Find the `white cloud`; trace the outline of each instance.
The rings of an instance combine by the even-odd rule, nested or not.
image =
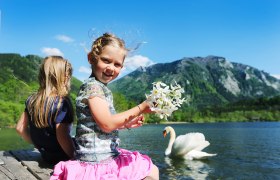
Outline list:
[[[55,48],[43,47],[41,50],[42,53],[48,56],[55,55],[60,56],[64,56],[64,54],[57,48]]]
[[[275,74],[273,75],[272,76],[278,79],[280,79],[280,74]]]
[[[139,55],[133,55],[135,56],[126,57],[124,64],[124,66],[118,78],[120,78],[126,75],[135,70],[139,67],[141,66],[145,67],[149,66],[153,64],[156,64],[152,61],[147,57],[146,57]]]
[[[142,66],[147,67],[145,66],[149,66],[155,63],[152,61],[147,57],[146,57],[139,55],[133,55],[135,56],[128,57],[125,59],[124,66],[124,70],[127,71],[133,71],[139,67]]]
[[[92,71],[91,68],[83,66],[80,66],[78,71],[83,73],[90,74],[91,74]]]
[[[73,41],[75,40],[70,37],[65,35],[56,35],[55,38],[60,41],[67,43],[75,42]]]

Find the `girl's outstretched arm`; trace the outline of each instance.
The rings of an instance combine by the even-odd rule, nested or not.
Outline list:
[[[75,147],[72,139],[70,135],[71,128],[71,124],[67,123],[60,123],[56,124],[56,136],[58,141],[64,152],[68,155],[70,159],[74,158]]]
[[[137,128],[143,125],[144,120],[144,116],[142,114],[133,119],[129,122],[127,123],[123,126],[118,129],[126,129]]]
[[[133,121],[133,119],[143,113],[148,113],[150,112],[148,103],[144,101],[140,104],[126,111],[116,114],[111,114],[108,103],[103,99],[97,96],[92,98],[88,99],[88,104],[92,115],[96,122],[102,130],[106,132],[110,132],[116,129],[123,127],[129,122],[132,127],[131,123],[138,123],[138,120]]]
[[[28,120],[28,116],[26,112],[23,112],[16,126],[16,130],[19,135],[26,141],[31,144],[33,144],[33,142],[32,142],[29,130],[28,123],[29,123]]]

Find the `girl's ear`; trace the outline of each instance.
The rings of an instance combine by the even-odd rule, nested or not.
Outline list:
[[[88,62],[91,64],[93,64],[92,53],[90,51],[87,56],[88,56]]]

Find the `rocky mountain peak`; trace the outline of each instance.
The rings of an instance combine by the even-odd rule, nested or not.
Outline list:
[[[267,97],[275,96],[280,94],[280,81],[267,73],[250,66],[238,63],[232,62],[223,57],[210,55],[212,56],[200,57],[185,57],[179,60],[167,63],[160,63],[152,65],[148,67],[140,67],[135,71],[116,81],[109,85],[113,91],[117,91],[123,93],[129,98],[141,100],[144,99],[145,92],[149,92],[152,82],[158,81],[162,81],[168,84],[175,81],[181,85],[192,98],[192,106],[207,106],[213,104],[221,104],[250,98]]]

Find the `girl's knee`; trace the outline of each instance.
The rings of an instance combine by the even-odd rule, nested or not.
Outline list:
[[[158,180],[159,178],[159,170],[157,166],[155,165],[153,165],[152,168],[150,175],[151,178],[155,180]]]
[[[159,174],[159,170],[157,166],[155,165],[153,165],[154,171],[158,174]]]

